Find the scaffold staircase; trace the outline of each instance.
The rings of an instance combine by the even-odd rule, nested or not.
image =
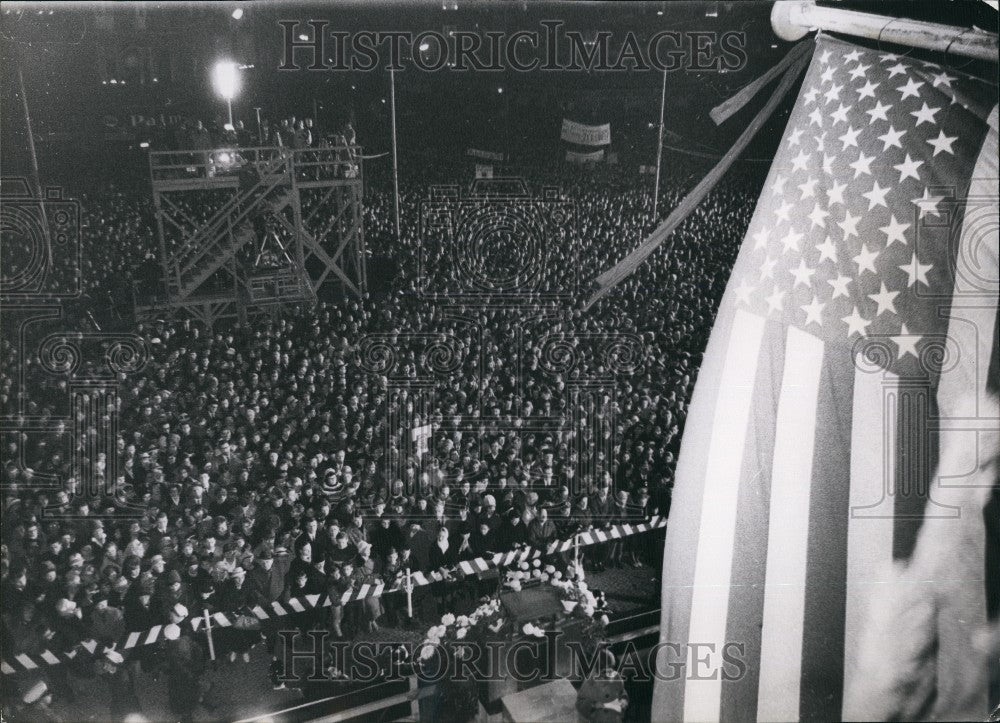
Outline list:
[[[362,225],[360,149],[311,149],[256,148],[219,151],[151,152],[151,175],[164,281],[159,296],[153,302],[136,300],[136,316],[144,318],[182,311],[212,324],[215,319],[229,316],[244,320],[248,314],[263,312],[272,315],[281,307],[316,302],[321,287],[330,282],[339,284],[344,294],[362,295],[366,287],[364,237]],[[285,265],[279,268],[258,268],[253,258],[268,225],[282,230]],[[207,192],[229,194],[204,222],[192,221],[191,207],[210,202]],[[310,201],[311,212],[304,215],[303,206]],[[337,218],[338,224],[319,220]],[[216,159],[225,154],[226,165]],[[325,207],[330,213],[315,213]],[[189,195],[183,203],[180,194]]]

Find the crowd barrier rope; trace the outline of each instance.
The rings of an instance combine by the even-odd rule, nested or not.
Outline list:
[[[553,541],[546,549],[526,547],[485,557],[459,561],[448,573],[408,571],[393,583],[362,584],[358,588],[344,593],[341,604],[403,592],[409,594],[419,588],[441,582],[457,582],[468,577],[591,545],[611,542],[666,527],[666,517],[654,516],[647,521],[621,524],[576,533],[571,539]],[[227,628],[238,625],[240,618],[251,615],[261,622],[332,606],[332,600],[328,594],[311,594],[262,605],[250,606],[243,611],[217,612],[202,611],[200,615],[192,614],[180,624],[196,632],[205,627]],[[9,675],[73,661],[84,652],[93,656],[103,646],[92,638],[80,642],[72,650],[61,653],[45,650],[34,656],[22,653],[0,661],[0,673]],[[164,623],[145,630],[129,632],[114,646],[117,651],[126,651],[156,643],[164,639]]]

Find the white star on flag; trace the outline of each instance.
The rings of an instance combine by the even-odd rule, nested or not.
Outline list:
[[[800,307],[806,314],[806,325],[814,323],[822,327],[822,312],[826,304],[820,302],[818,297],[814,295],[812,301],[808,304]]]
[[[836,245],[828,235],[825,240],[816,247],[820,252],[820,262],[827,259],[831,261],[835,264],[837,263],[836,251],[837,249]]]
[[[865,77],[865,72],[872,66],[868,65],[862,65],[859,63],[852,68],[851,69],[851,80],[857,80]]]
[[[756,286],[749,284],[745,278],[742,279],[740,285],[735,290],[738,300],[746,304],[750,304],[750,297]]]
[[[903,135],[907,132],[904,130],[897,131],[891,124],[889,130],[884,134],[878,137],[879,140],[883,141],[883,151],[886,151],[890,147],[902,148],[900,141]]]
[[[789,271],[795,279],[793,288],[797,288],[800,285],[806,286],[807,288],[811,286],[811,278],[815,271],[816,270],[807,266],[804,258],[801,258],[798,267]]]
[[[957,80],[957,77],[950,76],[945,72],[933,75],[933,79],[932,86],[936,88],[940,85],[944,85],[949,88],[951,88],[951,82]]]
[[[761,266],[760,273],[760,280],[762,281],[766,278],[773,278],[774,267],[776,266],[778,259],[765,258],[765,259]]]
[[[825,218],[829,216],[829,212],[824,210],[817,204],[808,216],[811,221],[813,226],[823,227],[825,222]]]
[[[798,186],[801,192],[800,200],[814,196],[814,190],[817,183],[818,179],[811,177],[806,181]]]
[[[832,298],[835,299],[841,296],[850,298],[850,293],[848,290],[848,285],[852,283],[853,279],[847,276],[839,275],[835,278],[827,281],[833,287]]]
[[[836,203],[844,205],[843,191],[847,188],[847,184],[838,184],[835,180],[827,192],[828,200],[828,206],[831,206]]]
[[[874,274],[877,273],[874,263],[879,256],[879,252],[875,251],[870,251],[867,244],[863,244],[860,253],[853,259],[858,266],[858,274],[867,271]]]
[[[889,77],[890,79],[894,77],[898,74],[904,74],[908,67],[900,63],[896,64],[888,69],[890,74]]]
[[[898,348],[898,358],[902,358],[908,355],[918,358],[917,349],[917,344],[922,338],[922,336],[909,333],[906,323],[902,323],[899,334],[891,337]]]
[[[754,250],[767,248],[769,237],[769,231],[765,228],[761,228],[760,230],[753,234],[752,238],[754,238],[755,242]]]
[[[779,206],[774,209],[775,215],[781,220],[787,221],[789,218],[789,213],[793,206],[794,205],[786,201]]]
[[[799,154],[792,159],[792,164],[793,170],[806,170],[808,165],[809,155],[803,149]]]
[[[848,126],[848,130],[842,135],[839,138],[842,144],[842,150],[852,146],[857,147],[858,146],[857,139],[862,129],[855,129]]]
[[[907,286],[909,287],[919,283],[929,286],[927,279],[928,272],[933,268],[933,264],[921,264],[915,252],[914,252],[909,263],[901,265],[898,267],[906,272],[908,277]]]
[[[894,304],[894,299],[901,292],[888,291],[883,280],[879,293],[869,294],[868,297],[874,300],[877,304],[878,308],[876,314],[878,316],[884,313],[889,313],[896,314],[896,310]]]
[[[863,78],[865,76],[865,72],[872,66],[868,65],[862,65],[860,64],[851,69],[850,74],[852,80]]]
[[[887,236],[886,245],[886,249],[894,243],[899,242],[905,246],[907,243],[904,233],[912,224],[905,224],[897,221],[894,215],[891,215],[891,220],[889,225],[878,228]]]
[[[865,112],[871,116],[871,121],[879,120],[888,121],[887,113],[891,108],[891,106],[883,105],[880,100],[877,100],[875,107],[866,111]]]
[[[919,97],[919,88],[924,85],[924,83],[915,81],[913,78],[909,78],[908,82],[904,85],[896,89],[901,93],[901,101],[909,97]]]
[[[858,90],[859,96],[859,100],[866,98],[866,97],[875,98],[875,90],[878,88],[879,84],[875,84],[868,80],[863,87]]]
[[[872,210],[876,206],[880,206],[887,207],[886,199],[886,195],[890,189],[888,188],[881,188],[876,180],[872,190],[861,195],[869,200],[869,210]]]
[[[794,229],[790,229],[781,239],[785,252],[792,252],[797,251],[804,234],[795,232]]]
[[[929,189],[925,188],[922,197],[913,201],[919,207],[919,214],[922,219],[924,215],[941,216],[938,205],[945,197],[943,195],[939,196],[930,196]]]
[[[912,178],[921,181],[917,170],[924,162],[921,160],[913,160],[908,152],[903,163],[895,165],[892,167],[900,172],[900,183],[907,178]]]
[[[851,315],[842,319],[848,326],[848,339],[855,334],[865,337],[867,327],[872,323],[864,319],[859,312],[857,306],[855,306]]]
[[[934,108],[930,107],[925,101],[919,110],[909,112],[913,116],[917,119],[915,125],[917,127],[926,122],[927,123],[936,124],[935,115],[941,109],[936,107]]]
[[[857,178],[862,175],[871,175],[872,172],[870,167],[875,158],[874,156],[866,156],[862,151],[858,159],[848,165],[855,170],[854,178]]]
[[[841,103],[837,109],[830,115],[834,126],[840,123],[847,123],[847,115],[850,108],[842,103]]]
[[[843,231],[845,240],[858,235],[857,226],[858,222],[861,220],[861,216],[854,216],[849,211],[845,213],[845,219],[837,223]]]
[[[769,308],[769,312],[780,312],[782,309],[782,301],[786,293],[777,286],[775,286],[771,294],[766,299]]]
[[[933,156],[937,156],[941,152],[946,152],[953,155],[954,153],[952,147],[953,143],[957,140],[957,136],[953,137],[946,136],[943,131],[940,131],[938,137],[935,139],[928,139],[927,143],[934,147],[934,151]]]

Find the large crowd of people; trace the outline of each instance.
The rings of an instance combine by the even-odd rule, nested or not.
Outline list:
[[[585,312],[579,307],[590,279],[619,260],[655,227],[647,181],[622,168],[535,173],[531,186],[557,185],[574,210],[573,224],[542,230],[542,252],[525,259],[506,253],[478,255],[473,268],[458,262],[453,239],[420,232],[428,177],[403,179],[401,238],[394,235],[392,195],[374,186],[365,194],[365,232],[369,252],[401,272],[363,297],[299,308],[265,322],[208,329],[188,319],[130,323],[131,287],[155,277],[157,244],[150,200],[110,188],[84,196],[82,297],[74,302],[79,322],[131,330],[144,338],[148,358],[138,371],[120,377],[114,464],[104,458],[99,489],[84,489],[73,476],[73,453],[65,422],[56,434],[21,433],[4,437],[2,542],[3,658],[71,650],[85,639],[97,641],[97,660],[135,676],[139,670],[194,670],[190,649],[158,657],[156,646],[141,646],[123,656],[113,648],[131,631],[178,625],[206,610],[238,613],[305,594],[329,593],[334,600],[368,582],[399,586],[407,572],[451,569],[457,561],[526,545],[541,547],[579,531],[669,513],[674,466],[688,403],[714,314],[753,208],[755,184],[731,174],[674,233],[669,249],[654,254],[638,272]],[[37,421],[64,419],[66,381],[20,357],[15,338],[4,329],[1,399]],[[324,622],[336,636],[362,635],[382,625],[406,623],[401,595],[334,606]],[[586,549],[587,566],[660,565],[650,546],[626,541]],[[517,293],[453,302],[445,297],[468,286],[470,273],[505,280]],[[239,664],[262,634],[252,625],[217,638],[217,656]],[[47,667],[49,689],[70,700],[80,666]],[[659,209],[669,211],[686,191],[687,178],[667,176]],[[632,363],[617,365],[605,342],[625,337],[634,341]],[[176,676],[170,678],[172,702],[182,714],[193,700]],[[434,429],[425,450],[415,450],[411,433],[422,422]],[[463,604],[452,594],[425,596],[415,614],[430,606]],[[600,380],[604,391],[587,396],[576,381]],[[116,696],[126,708],[137,692],[123,682]],[[387,356],[368,357],[373,338],[391,347]],[[430,379],[429,393],[406,383]]]

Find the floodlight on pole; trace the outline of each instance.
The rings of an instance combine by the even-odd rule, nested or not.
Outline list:
[[[238,64],[231,61],[220,61],[213,67],[212,78],[213,85],[217,94],[227,101],[228,123],[233,125],[232,101],[240,89],[241,83]]]

